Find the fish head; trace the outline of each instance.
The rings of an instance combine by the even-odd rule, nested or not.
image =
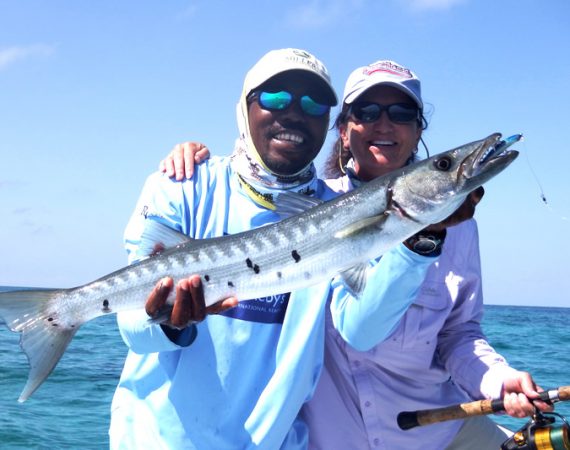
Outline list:
[[[521,139],[523,135],[516,135],[501,141],[501,134],[495,133],[486,138],[469,143],[445,152],[440,153],[429,158],[403,168],[403,175],[396,178],[392,188],[392,196],[394,203],[404,210],[404,214],[416,221],[428,225],[442,221],[456,210],[463,202],[468,194],[494,177],[505,169],[518,155],[517,151],[507,149],[513,144]]]

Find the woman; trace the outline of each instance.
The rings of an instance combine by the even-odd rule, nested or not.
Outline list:
[[[471,449],[497,449],[509,434],[486,417],[442,423],[406,431],[399,430],[396,420],[399,411],[435,408],[482,398],[503,397],[507,413],[517,418],[533,413],[533,406],[528,399],[537,397],[536,387],[530,374],[513,369],[486,341],[480,325],[483,307],[477,226],[474,220],[461,221],[472,216],[474,206],[482,194],[482,190],[474,195],[462,218],[430,228],[408,240],[406,246],[426,253],[441,254],[438,261],[432,265],[417,298],[388,338],[372,347],[357,350],[345,344],[328,317],[324,368],[314,397],[301,411],[310,428],[310,447],[316,449]],[[420,81],[412,71],[392,61],[379,61],[355,70],[347,80],[341,111],[335,123],[339,137],[326,166],[329,186],[338,192],[345,192],[367,181],[413,162],[425,125]],[[208,155],[203,146],[188,143],[178,147],[161,167],[172,175],[185,167],[184,161],[199,161]],[[335,280],[333,296],[343,295],[344,286]],[[544,411],[552,408],[538,400],[535,406]]]
[[[478,236],[476,222],[472,218],[447,229],[447,234],[426,233],[428,238],[445,239],[440,258],[430,269],[417,298],[388,338],[367,351],[360,352],[343,343],[328,321],[325,367],[314,397],[305,407],[303,413],[310,427],[311,447],[321,449],[447,449],[497,449],[509,435],[487,417],[442,423],[406,431],[399,430],[396,419],[399,412],[441,407],[474,399],[503,397],[508,414],[519,417],[532,413],[533,407],[526,397],[537,398],[536,388],[529,373],[513,370],[487,342],[480,325],[483,312]],[[413,72],[392,61],[380,61],[357,69],[347,79],[341,112],[335,123],[340,136],[326,165],[329,186],[338,192],[345,192],[365,182],[408,164],[414,160],[425,124],[420,82]],[[545,403],[536,403],[542,410],[550,409]],[[418,245],[417,238],[408,244]],[[342,290],[339,285],[333,295]]]

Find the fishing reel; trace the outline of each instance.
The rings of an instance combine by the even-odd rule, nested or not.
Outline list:
[[[565,417],[555,412],[543,413],[536,411],[529,421],[511,437],[501,445],[501,450],[570,450],[570,427]],[[561,419],[561,422],[556,422],[557,417]]]

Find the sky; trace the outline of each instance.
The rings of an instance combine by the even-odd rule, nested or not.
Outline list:
[[[485,303],[506,305],[570,306],[570,174],[570,147],[565,132],[570,101],[570,4],[569,0],[291,0],[287,2],[202,0],[132,1],[0,0],[0,286],[71,287],[87,283],[127,264],[122,242],[123,232],[146,177],[157,169],[159,160],[177,143],[192,139],[206,143],[214,154],[229,155],[237,134],[235,111],[245,73],[268,50],[295,46],[312,52],[326,64],[340,97],[347,77],[354,68],[382,59],[392,59],[412,69],[420,77],[429,125],[423,136],[432,154],[499,132],[507,136],[521,132],[526,140],[514,147],[522,153],[506,171],[486,185],[486,194],[476,213],[480,233]],[[336,134],[331,131],[316,165],[320,168]]]

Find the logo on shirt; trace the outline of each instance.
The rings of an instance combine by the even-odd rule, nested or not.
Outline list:
[[[265,323],[283,323],[288,303],[290,297],[290,293],[286,293],[249,300],[240,301],[237,306],[219,314],[229,317],[252,322]]]

